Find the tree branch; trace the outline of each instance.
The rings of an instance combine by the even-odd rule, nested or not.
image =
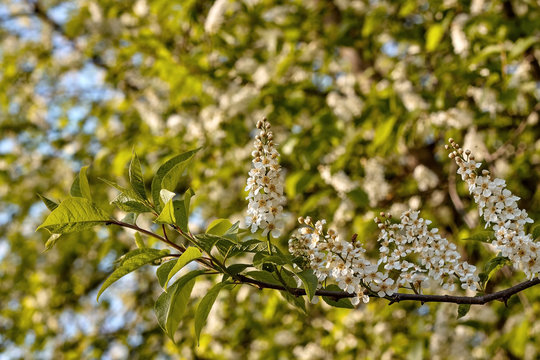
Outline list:
[[[497,292],[476,297],[443,295],[432,295],[401,293],[397,293],[385,297],[391,304],[396,302],[405,301],[434,302],[439,302],[461,304],[482,305],[497,300],[505,302],[512,296],[526,289],[534,286],[540,283],[540,278],[536,278],[521,283],[507,289],[503,290]],[[265,288],[288,291],[283,286],[264,282],[252,279],[242,275],[236,276],[241,282],[255,285],[261,289]],[[351,298],[356,295],[340,291],[317,290],[315,295],[331,297],[337,299],[346,298]],[[298,296],[306,295],[305,290],[300,288],[291,288],[290,291],[293,295]],[[371,295],[373,298],[378,296]]]

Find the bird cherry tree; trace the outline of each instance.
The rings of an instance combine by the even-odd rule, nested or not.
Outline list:
[[[464,260],[456,245],[442,236],[429,220],[421,217],[420,211],[406,210],[397,221],[387,212],[374,219],[380,231],[377,237],[379,255],[377,259],[367,256],[365,246],[355,234],[349,239],[335,230],[326,228],[326,220],[314,220],[307,214],[298,214],[299,228],[290,236],[288,252],[279,247],[277,240],[283,236],[285,217],[284,176],[279,161],[279,154],[269,122],[265,119],[258,122],[252,157],[252,165],[246,184],[248,206],[244,224],[220,218],[212,221],[204,233],[193,233],[188,226],[191,212],[190,201],[195,194],[190,188],[183,194],[173,193],[177,183],[186,175],[198,149],[192,150],[173,157],[161,165],[154,176],[148,193],[144,183],[140,162],[134,152],[129,166],[128,187],[109,180],[102,179],[120,193],[111,203],[127,215],[120,221],[93,203],[85,166],[76,177],[68,197],[58,204],[44,196],[40,197],[51,212],[38,229],[45,229],[52,233],[46,248],[52,247],[62,234],[77,231],[86,231],[98,225],[119,226],[136,231],[134,241],[136,248],[119,258],[115,269],[101,286],[97,298],[117,280],[147,264],[159,266],[156,271],[157,280],[163,291],[155,303],[155,312],[161,328],[172,339],[185,312],[186,306],[197,278],[204,276],[218,277],[218,281],[200,301],[195,314],[195,332],[198,339],[214,302],[222,289],[240,286],[278,290],[289,303],[306,312],[306,300],[316,304],[320,296],[330,306],[352,308],[373,298],[389,301],[447,302],[459,304],[458,315],[465,316],[471,304],[483,304],[496,300],[506,302],[513,295],[540,283],[540,246],[534,241],[540,234],[540,227],[532,227],[533,221],[524,210],[517,207],[519,198],[506,188],[505,180],[494,177],[477,162],[470,150],[463,149],[453,139],[449,139],[449,158],[457,164],[457,172],[466,184],[489,231],[474,235],[475,239],[490,243],[497,255],[488,261],[482,270]],[[528,280],[506,289],[488,294],[486,285],[495,272],[508,263],[526,274]],[[137,217],[145,213],[153,218],[153,226],[148,229],[137,226]],[[148,247],[143,237],[153,237],[165,246]],[[469,291],[466,295],[459,293],[460,289]]]

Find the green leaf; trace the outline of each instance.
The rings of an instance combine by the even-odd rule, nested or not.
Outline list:
[[[347,298],[342,298],[338,300],[335,299],[331,297],[326,296],[322,296],[323,300],[324,301],[328,304],[334,307],[351,309],[355,308],[351,303],[349,299]],[[325,288],[325,290],[334,291],[341,291],[341,290],[337,285],[333,284],[331,284]]]
[[[303,283],[309,300],[311,301],[314,295],[317,288],[318,282],[318,280],[311,269],[309,269],[295,274],[299,277]]]
[[[125,196],[135,200],[137,198],[137,194],[132,189],[126,188],[112,181],[102,178],[97,178],[102,181],[108,185],[115,188],[125,195]]]
[[[286,291],[280,291],[281,294],[290,304],[299,309],[305,314],[307,313],[305,302],[305,300],[303,296],[295,296]]]
[[[275,278],[272,274],[266,271],[262,271],[256,270],[255,271],[251,271],[246,273],[246,277],[247,276],[259,281],[276,285],[282,285],[280,281]]]
[[[534,226],[531,232],[533,240],[536,241],[539,237],[540,239],[540,224]]]
[[[174,209],[173,200],[171,199],[166,203],[158,217],[154,220],[155,223],[160,224],[175,224],[176,222],[175,214]]]
[[[135,152],[133,152],[131,161],[129,167],[129,180],[133,190],[138,196],[140,200],[146,200],[146,194],[143,175],[142,170],[139,159]]]
[[[383,145],[388,144],[389,140],[391,136],[395,131],[395,124],[397,120],[397,117],[393,116],[377,126],[375,137],[371,144],[374,149],[377,149]]]
[[[194,191],[190,188],[188,188],[188,190],[184,193],[184,197],[183,201],[184,201],[185,210],[186,218],[189,217],[190,211],[190,204],[191,198],[195,195]]]
[[[247,268],[251,266],[250,264],[233,264],[227,267],[227,271],[229,274],[236,275],[240,273],[246,269]]]
[[[462,240],[482,241],[480,242],[490,243],[493,239],[494,235],[494,231],[485,230],[487,231],[479,231],[474,233],[467,238],[466,238]]]
[[[175,220],[175,224],[184,232],[188,232],[188,214],[186,211],[185,199],[183,200],[174,200],[173,203],[173,208]]]
[[[445,29],[443,25],[444,24],[436,23],[432,25],[431,25],[428,30],[426,34],[426,50],[428,51],[432,51],[436,49],[440,42],[444,34]]]
[[[530,37],[518,39],[512,47],[510,52],[509,55],[510,60],[519,56],[536,43],[540,41],[540,38],[537,36],[530,36]]]
[[[134,234],[136,244],[139,249],[146,248],[146,247],[142,238],[142,237],[139,232],[136,232],[135,235]]]
[[[223,256],[233,250],[238,244],[231,240],[223,237],[211,234],[199,234],[195,236],[198,244],[205,252],[210,253],[215,245],[219,251]]]
[[[189,161],[199,149],[195,149],[176,156],[163,164],[158,170],[152,181],[151,190],[151,194],[154,205],[158,211],[161,211],[161,207],[159,195],[161,189],[166,189],[170,191],[173,191],[187,166]]]
[[[157,300],[154,308],[159,325],[174,342],[174,334],[179,324],[186,309],[192,289],[194,285],[196,277],[204,273],[204,270],[200,270],[190,272],[179,279],[172,285],[169,287],[168,291],[162,293]]]
[[[165,189],[161,189],[160,192],[160,199],[163,204],[165,204],[174,198],[177,195],[173,192]]]
[[[88,166],[83,166],[80,170],[79,174],[75,178],[71,188],[70,193],[73,197],[83,197],[91,201],[92,201],[89,185],[87,178],[86,173]]]
[[[121,193],[110,203],[116,206],[123,211],[137,213],[141,213],[150,212],[151,210],[142,202],[129,197],[123,193]]]
[[[102,293],[112,284],[124,276],[146,264],[151,263],[158,259],[159,259],[168,254],[168,250],[161,250],[149,248],[145,248],[143,249],[137,249],[125,255],[126,257],[121,263],[119,267],[107,278],[98,292],[97,299],[98,300]]]
[[[115,188],[121,192],[111,203],[119,208],[124,211],[129,212],[142,213],[151,211],[144,201],[140,200],[138,194],[134,190],[129,188],[125,188],[112,181],[106,179],[100,178],[98,179],[104,182],[108,185]]]
[[[56,243],[61,236],[63,234],[52,234],[46,242],[45,245],[45,251],[49,251]]]
[[[42,224],[37,229],[48,229],[51,233],[57,233],[59,234],[87,229],[109,220],[109,216],[102,210],[98,208],[86,198],[73,197],[62,201],[56,209],[52,211]]]
[[[510,265],[511,261],[506,257],[498,255],[487,262],[484,266],[483,273],[480,274],[481,280],[484,285],[488,282],[497,271],[506,265]]]
[[[132,212],[129,212],[123,217],[121,221],[125,223],[132,224],[130,225],[135,225],[137,218],[137,214]]]
[[[306,189],[313,181],[315,177],[312,173],[302,170],[293,173],[293,174],[288,175],[285,181],[285,188],[288,198],[292,199],[298,194],[303,193]]]
[[[351,199],[357,206],[361,207],[365,207],[369,205],[369,198],[366,192],[364,191],[360,188],[357,188],[347,193],[347,197]]]
[[[38,193],[38,196],[49,210],[52,211],[59,205],[55,202]]]
[[[178,260],[179,259],[173,259],[175,260],[168,261],[159,266],[156,272],[157,277],[160,285],[163,289],[165,286],[165,284],[168,278],[168,275]]]
[[[200,303],[195,313],[195,332],[196,336],[197,344],[199,344],[200,335],[201,331],[205,324],[210,311],[221,290],[226,287],[230,287],[231,285],[227,283],[218,283],[211,288],[203,298]]]
[[[292,259],[289,255],[281,254],[277,254],[271,255],[263,253],[257,253],[255,257],[254,255],[253,262],[254,266],[258,267],[265,263],[271,263],[277,265],[283,265],[288,264],[292,265]]]
[[[209,225],[206,231],[207,234],[211,234],[220,236],[225,234],[229,228],[231,228],[233,224],[227,219],[216,219]]]
[[[162,224],[176,224],[182,231],[187,232],[188,230],[188,217],[185,211],[185,205],[184,200],[171,200],[166,203],[158,217],[154,221],[155,223]]]
[[[186,265],[190,262],[194,260],[198,259],[203,255],[198,248],[192,246],[187,248],[185,252],[181,255],[176,263],[172,269],[169,273],[165,282],[165,287],[166,287],[171,278]]]
[[[469,304],[459,304],[458,309],[457,319],[459,319],[463,317],[469,312],[471,305]]]

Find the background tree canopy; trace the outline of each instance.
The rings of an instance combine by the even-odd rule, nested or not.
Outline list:
[[[134,248],[133,234],[111,226],[62,236],[52,251],[44,252],[47,233],[34,231],[47,212],[36,193],[58,200],[64,198],[77,171],[87,164],[94,202],[108,208],[116,192],[97,178],[116,179],[125,175],[133,148],[140,157],[148,189],[153,171],[170,156],[202,146],[188,172],[194,192],[191,228],[202,229],[216,217],[242,221],[247,207],[245,188],[256,121],[266,116],[272,124],[286,176],[287,234],[294,230],[297,215],[325,218],[347,236],[357,233],[370,252],[377,249],[374,215],[386,210],[395,215],[408,208],[417,209],[457,245],[466,260],[480,268],[496,255],[485,243],[464,240],[484,227],[443,146],[448,136],[474,151],[496,176],[504,178],[532,219],[540,220],[540,129],[539,122],[540,74],[540,5],[536,0],[500,1],[234,0],[201,1],[139,0],[29,1],[2,0],[0,8],[0,358],[143,358],[253,358],[344,359],[371,358],[533,359],[540,356],[540,287],[534,287],[504,303],[475,307],[464,317],[456,319],[456,305],[372,302],[355,310],[329,308],[326,304],[310,305],[306,315],[287,305],[278,292],[241,286],[221,292],[197,347],[193,333],[193,311],[188,311],[177,334],[177,347],[161,332],[151,307],[161,290],[154,277],[155,267],[148,266],[113,285],[97,304],[95,295],[119,256]],[[520,282],[525,276],[506,265],[492,278],[488,292]],[[202,296],[212,284],[203,279],[195,285],[194,294]],[[139,218],[139,225],[150,227],[150,219]],[[284,235],[279,246],[286,250],[288,237]]]

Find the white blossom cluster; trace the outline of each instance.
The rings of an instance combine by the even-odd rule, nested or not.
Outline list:
[[[372,159],[367,160],[365,166],[365,176],[363,182],[363,187],[364,191],[368,194],[370,205],[372,207],[376,206],[379,201],[384,200],[390,191],[390,185],[386,181],[384,175],[385,169],[381,162],[374,158],[370,158]]]
[[[495,238],[491,244],[504,256],[509,258],[516,268],[520,268],[531,279],[539,274],[540,268],[540,246],[534,242],[532,236],[525,232],[525,223],[534,223],[525,210],[519,209],[517,203],[518,197],[514,195],[507,189],[505,180],[498,178],[493,179],[488,170],[482,170],[481,175],[478,174],[481,163],[476,161],[470,150],[463,150],[453,139],[449,139],[450,146],[453,150],[448,156],[458,164],[457,172],[468,185],[469,193],[474,196],[474,200],[479,209],[479,213],[486,222],[486,227],[491,225],[495,232]]]
[[[304,226],[299,229],[294,237],[289,240],[289,250],[293,255],[305,258],[320,282],[328,278],[333,279],[341,289],[351,294],[355,294],[351,301],[356,306],[361,300],[365,303],[369,302],[369,289],[382,297],[393,294],[397,291],[397,287],[393,280],[378,270],[378,266],[369,261],[364,255],[365,250],[360,242],[356,241],[349,242],[342,240],[334,230],[330,229],[325,234],[322,226],[326,225],[326,220],[320,220],[313,224],[311,217],[297,219]]]
[[[453,291],[455,287],[454,278],[459,278],[462,288],[476,290],[479,279],[475,273],[476,267],[462,261],[456,246],[440,236],[436,228],[429,230],[428,226],[431,222],[419,217],[419,212],[409,210],[402,214],[400,223],[391,223],[390,216],[383,222],[376,218],[381,233],[379,237],[381,255],[377,263],[373,263],[364,256],[365,250],[360,242],[354,240],[350,242],[342,240],[334,230],[330,229],[325,234],[323,228],[325,220],[317,221],[314,225],[311,217],[299,218],[299,222],[303,225],[289,242],[289,251],[294,255],[304,258],[319,280],[323,281],[329,278],[335,281],[341,289],[356,296],[351,299],[355,306],[361,301],[366,303],[370,300],[368,294],[375,294],[381,297],[392,295],[401,287],[411,289],[420,294],[430,279],[435,281],[445,289]]]
[[[346,194],[351,191],[358,187],[358,184],[349,177],[344,171],[340,171],[334,174],[331,173],[330,166],[326,165],[321,165],[317,168],[321,176],[321,177],[326,184],[330,185],[337,191],[338,195],[342,198],[346,197]]]
[[[434,188],[439,184],[439,180],[436,174],[431,170],[427,167],[421,164],[417,165],[413,172],[413,178],[417,181],[419,190],[422,191],[426,191],[430,189]]]
[[[260,131],[255,140],[255,149],[252,153],[253,159],[252,161],[253,167],[250,171],[245,190],[250,192],[247,197],[249,201],[246,220],[246,225],[251,228],[251,232],[255,232],[258,228],[263,229],[263,237],[269,233],[275,238],[279,237],[284,226],[283,213],[283,207],[286,200],[283,194],[283,181],[281,172],[281,168],[278,162],[279,154],[275,147],[273,140],[273,134],[270,130],[270,125],[266,119],[257,122],[257,127]]]
[[[445,289],[452,291],[454,287],[453,278],[458,277],[463,289],[469,288],[474,291],[479,278],[475,275],[476,267],[465,262],[460,262],[461,257],[454,244],[450,243],[447,239],[440,236],[437,228],[427,229],[432,222],[419,217],[419,211],[409,211],[402,213],[400,223],[391,223],[389,218],[383,222],[376,218],[381,233],[378,239],[380,255],[379,264],[384,264],[384,269],[390,271],[395,270],[399,271],[398,284],[403,287],[412,286],[414,290],[419,292],[424,282],[431,278]],[[407,259],[416,261],[422,265],[420,266],[409,261]],[[414,253],[414,258],[410,255]]]

